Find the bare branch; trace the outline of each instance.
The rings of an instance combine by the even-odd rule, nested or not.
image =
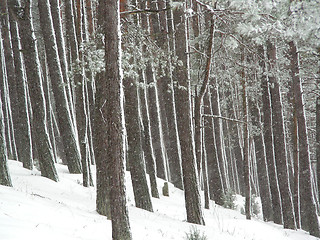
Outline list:
[[[230,118],[217,115],[202,114],[202,118],[203,117],[218,118],[229,121],[241,123],[245,124],[249,124],[247,122],[236,119],[234,119]]]
[[[145,13],[157,13],[170,10],[171,8],[170,6],[169,8],[161,9],[155,10],[157,9],[142,9],[130,11],[126,11],[119,13],[122,15],[136,14]]]

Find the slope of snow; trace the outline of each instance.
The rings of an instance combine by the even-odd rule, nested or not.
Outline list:
[[[81,184],[81,175],[69,174],[66,166],[58,164],[57,167],[61,181],[56,183],[41,176],[37,170],[30,171],[22,168],[21,162],[9,161],[9,166],[14,188],[0,186],[0,240],[19,239],[60,239],[64,240],[79,239],[90,240],[111,239],[111,222],[95,212],[95,188],[84,188]],[[245,216],[234,210],[225,209],[211,202],[210,210],[204,210],[206,226],[199,226],[187,223],[184,204],[184,196],[182,191],[169,185],[170,197],[163,196],[159,199],[153,199],[154,214],[134,207],[134,199],[129,173],[126,177],[129,215],[133,239],[141,240],[172,239],[183,239],[193,226],[206,235],[208,240],[212,239],[227,240],[245,239],[250,240],[267,240],[271,239],[282,240],[316,240],[304,231],[283,230],[282,226],[271,223],[266,223],[257,219],[249,221],[245,220]],[[159,193],[163,184],[163,180],[158,180]]]

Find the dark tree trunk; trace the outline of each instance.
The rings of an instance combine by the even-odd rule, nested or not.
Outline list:
[[[252,116],[252,123],[256,130],[253,134],[253,138],[255,143],[255,149],[256,159],[258,178],[259,187],[262,206],[263,220],[266,221],[273,221],[273,211],[271,198],[270,185],[268,176],[268,172],[266,158],[266,153],[263,136],[261,119],[260,116],[260,109],[256,102],[252,102],[250,107]]]
[[[198,174],[198,175],[200,179],[201,174],[202,162],[203,158],[202,153],[203,146],[202,137],[202,129],[201,125],[202,121],[202,111],[203,99],[205,94],[207,90],[207,87],[209,83],[211,67],[213,49],[214,33],[214,21],[212,17],[211,19],[208,48],[206,53],[207,57],[206,64],[204,72],[204,79],[203,79],[201,87],[198,94],[196,96],[195,100],[194,113],[195,135],[195,144],[196,158]]]
[[[54,158],[51,143],[48,135],[46,109],[45,100],[40,71],[40,66],[37,47],[35,39],[31,16],[31,10],[32,0],[25,1],[25,5],[23,15],[21,15],[18,2],[15,0],[9,0],[9,8],[16,20],[18,20],[21,39],[22,48],[28,81],[28,86],[30,91],[30,95],[33,114],[33,124],[34,132],[33,138],[38,152],[41,174],[43,176],[51,179],[58,182],[58,177],[54,163]]]
[[[289,180],[288,169],[287,157],[285,135],[284,131],[283,110],[282,102],[279,83],[276,77],[276,47],[268,40],[267,45],[268,50],[267,52],[270,63],[269,74],[269,79],[272,86],[270,90],[271,93],[272,111],[274,141],[275,159],[279,181],[279,186],[282,205],[282,209],[284,228],[296,229],[296,226],[294,213],[292,197]]]
[[[1,33],[3,41],[4,64],[6,69],[6,74],[7,86],[8,88],[7,93],[2,97],[7,97],[9,114],[7,120],[10,128],[12,128],[10,132],[6,132],[8,136],[10,134],[11,141],[7,144],[9,144],[10,152],[11,157],[18,160],[18,156],[16,156],[15,145],[16,147],[16,142],[21,142],[19,133],[17,127],[18,123],[17,119],[19,114],[17,106],[16,78],[15,71],[14,61],[13,57],[13,53],[10,42],[11,42],[10,36],[9,25],[9,16],[7,10],[7,0],[0,0],[0,23]]]
[[[131,179],[133,188],[136,207],[144,209],[153,212],[153,209],[150,195],[147,183],[145,168],[141,143],[141,127],[139,121],[138,96],[138,91],[137,87],[138,85],[135,79],[129,77],[124,79],[125,106],[125,115],[127,138],[128,145],[127,154],[127,160],[129,163],[129,167],[131,175]]]
[[[167,117],[168,126],[169,138],[170,143],[167,149],[169,166],[170,170],[171,180],[177,188],[183,189],[181,158],[178,132],[177,125],[176,113],[175,102],[175,92],[172,73],[173,71],[175,48],[174,24],[173,22],[172,9],[166,11],[166,15],[167,29],[164,29],[168,32],[167,36],[167,40],[168,50],[174,54],[169,56],[169,65],[170,77],[165,79],[168,81],[164,83],[163,93],[164,98]],[[171,6],[169,1],[166,1],[166,6],[160,8],[170,8]]]
[[[105,79],[105,71],[96,74],[96,90],[94,110],[93,133],[93,141],[96,164],[96,209],[98,213],[105,216],[109,219],[111,218],[110,191],[109,176],[107,172],[107,163],[106,159],[107,154],[107,150],[105,146],[105,142],[100,139],[104,139],[104,135],[107,130],[106,126],[101,110],[105,103],[106,90],[107,86],[107,82]],[[105,0],[99,0],[97,17],[98,16],[97,22],[99,35],[105,33],[105,4]],[[101,38],[96,45],[100,49],[104,48],[103,43]]]
[[[147,82],[145,69],[139,70],[140,82],[143,86],[139,92],[140,94],[140,107],[142,118],[142,125],[144,126],[143,133],[142,138],[143,136],[142,144],[145,156],[146,169],[149,176],[150,181],[151,193],[152,197],[159,198],[159,194],[157,186],[157,177],[156,160],[152,137],[151,132],[151,128],[152,128],[151,124],[149,108],[150,103],[148,99]],[[141,25],[143,29],[149,31],[148,26],[148,17],[145,15],[141,15]],[[143,53],[146,51],[146,46],[141,44],[143,46],[140,46]],[[145,1],[141,1],[141,8],[145,7]]]
[[[276,224],[282,224],[282,215],[280,194],[277,175],[277,172],[275,164],[274,151],[273,143],[272,120],[272,112],[271,107],[269,87],[269,83],[266,74],[266,68],[264,58],[265,60],[264,54],[264,50],[263,46],[259,46],[258,50],[260,59],[259,62],[262,71],[261,78],[262,99],[263,107],[263,134],[266,152],[266,157],[268,168],[269,179],[270,183],[270,187],[272,202],[273,211],[274,215],[273,214],[273,219]]]
[[[102,139],[107,147],[107,152],[105,161],[107,161],[107,172],[110,176],[110,202],[111,206],[112,236],[113,239],[126,240],[132,239],[131,234],[127,207],[126,206],[126,198],[124,182],[124,152],[123,129],[123,107],[121,67],[121,41],[119,29],[120,29],[120,17],[119,0],[105,1],[104,15],[105,17],[105,50],[106,72],[105,79],[106,83],[105,96],[104,94],[106,104],[101,107],[102,116],[105,120],[106,130]]]
[[[13,20],[13,16],[9,14],[10,30],[13,55],[16,85],[16,98],[15,105],[16,111],[20,114],[16,114],[14,118],[14,125],[16,130],[15,134],[16,138],[17,152],[19,161],[23,162],[23,167],[29,169],[33,169],[32,155],[31,136],[30,123],[27,108],[26,87],[25,76],[24,78],[23,68],[19,44],[19,36],[16,22]],[[6,6],[7,0],[2,0],[4,2],[2,6]]]
[[[184,8],[181,6],[177,6],[174,10],[174,20],[176,32],[176,53],[178,60],[182,62],[181,66],[176,66],[174,73],[174,81],[177,81],[178,86],[175,91],[178,129],[181,149],[183,175],[185,198],[185,202],[187,214],[187,221],[191,223],[204,224],[204,221],[201,206],[198,181],[196,169],[196,162],[193,141],[191,110],[190,82],[189,73],[189,57],[184,53],[188,50],[187,29],[187,20],[184,15]]]
[[[316,149],[317,167],[317,176],[318,194],[318,201],[320,201],[320,96],[318,96],[316,100]],[[318,79],[317,83],[319,86],[320,82],[320,69],[319,67],[318,74]],[[318,56],[320,56],[320,46],[318,49]],[[320,57],[319,58],[320,60]]]
[[[167,180],[166,157],[166,153],[165,146],[163,142],[163,134],[161,114],[160,104],[159,99],[158,80],[157,80],[153,61],[149,59],[146,68],[146,76],[147,84],[149,85],[147,89],[148,93],[149,111],[150,115],[151,127],[151,133],[156,163],[157,176],[162,179]],[[150,20],[151,27],[143,26],[148,31],[153,38],[153,35],[159,34],[160,30],[159,19],[157,14],[153,14],[150,16]],[[156,1],[148,1],[148,5],[149,3],[152,9],[157,9],[156,5]],[[148,54],[147,46],[144,46],[144,54]]]
[[[75,114],[73,106],[74,106],[72,95],[71,87],[68,75],[68,65],[67,61],[66,48],[64,35],[62,27],[62,16],[61,12],[62,10],[60,6],[59,1],[55,0],[50,0],[50,4],[51,10],[54,29],[55,33],[58,52],[60,61],[61,69],[65,85],[70,111],[72,118],[72,122],[74,130],[75,128],[75,124],[74,120],[75,118],[74,114]]]
[[[290,60],[291,76],[293,83],[293,87],[295,99],[295,106],[298,124],[299,148],[299,155],[300,177],[300,192],[301,214],[301,226],[303,230],[309,231],[311,235],[319,238],[320,236],[319,221],[317,213],[317,208],[315,203],[312,185],[311,165],[310,160],[309,145],[308,141],[306,121],[304,107],[304,102],[302,93],[302,89],[301,80],[299,76],[299,58],[297,50],[295,43],[292,40],[289,44],[290,50],[289,52],[290,56]]]
[[[217,156],[215,141],[214,134],[214,127],[213,118],[206,117],[204,120],[204,127],[205,147],[207,159],[208,177],[210,199],[214,200],[216,204],[223,206],[224,202],[223,189],[221,176],[219,164]],[[211,98],[210,88],[204,98],[204,114],[208,115],[212,115]]]
[[[56,39],[51,14],[50,5],[48,0],[43,0],[38,2],[40,17],[40,23],[43,35],[45,45],[46,55],[52,86],[55,102],[56,107],[60,133],[62,137],[63,145],[66,156],[66,160],[70,173],[81,173],[80,154],[77,146],[75,133],[74,132],[71,114],[69,106],[65,87],[65,83],[63,77],[58,52]]]
[[[215,141],[220,170],[222,183],[223,184],[224,194],[227,190],[227,184],[225,166],[225,160],[223,152],[223,139],[222,124],[222,120],[219,118],[214,118],[214,124],[215,128],[214,129],[215,137]],[[216,79],[214,84],[214,86],[211,91],[211,95],[212,99],[211,101],[212,105],[212,111],[213,115],[221,116],[220,107],[220,100],[218,86]]]
[[[249,135],[248,122],[249,116],[247,95],[247,91],[246,86],[247,88],[246,78],[244,70],[242,70],[241,73],[242,96],[242,105],[244,114],[243,119],[244,119],[243,132],[244,145],[243,148],[243,158],[244,162],[243,165],[243,169],[245,188],[245,209],[246,219],[250,220],[251,218],[251,195],[250,168],[250,164]],[[242,64],[244,61],[244,55],[242,52],[241,60]]]
[[[12,184],[11,180],[7,163],[8,159],[6,146],[5,131],[4,121],[4,117],[2,109],[2,105],[1,96],[0,99],[0,185],[8,186],[12,186]],[[0,68],[2,71],[2,59],[0,59]],[[4,75],[5,74],[1,71],[0,70],[0,75]],[[0,46],[0,51],[2,50],[1,47],[1,43]],[[4,94],[1,91],[0,95]],[[1,35],[1,30],[0,32],[0,37]],[[1,81],[1,76],[0,79]]]

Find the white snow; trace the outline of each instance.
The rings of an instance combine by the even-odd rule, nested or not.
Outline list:
[[[84,188],[81,184],[81,175],[68,174],[67,167],[57,163],[57,167],[61,181],[57,183],[42,177],[36,169],[32,171],[22,168],[21,162],[9,161],[9,166],[14,188],[0,186],[0,240],[19,239],[31,240],[42,239],[58,239],[62,240],[81,239],[90,240],[111,239],[111,222],[95,212],[95,188]],[[209,240],[213,239],[226,240],[237,240],[241,239],[254,240],[316,240],[304,231],[284,230],[282,226],[271,223],[266,223],[258,219],[248,220],[237,211],[222,208],[211,202],[209,210],[204,210],[206,226],[200,226],[187,223],[184,202],[184,196],[182,191],[170,185],[170,197],[161,196],[160,199],[153,199],[154,214],[134,207],[134,200],[129,173],[126,177],[129,215],[133,240],[180,239],[185,239],[186,235],[194,225]],[[158,180],[160,194],[163,180]],[[237,199],[237,203],[241,205],[241,199]]]

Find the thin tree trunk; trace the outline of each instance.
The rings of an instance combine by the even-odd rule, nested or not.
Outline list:
[[[149,108],[150,103],[148,99],[147,82],[146,77],[146,73],[145,69],[138,69],[139,77],[140,77],[139,82],[143,87],[139,88],[140,102],[140,110],[141,114],[142,122],[141,126],[143,126],[143,134],[141,135],[142,139],[142,145],[144,153],[146,168],[146,170],[149,175],[150,184],[151,192],[152,197],[159,198],[159,194],[157,184],[157,176],[156,159],[153,144],[151,132],[151,124]],[[141,27],[148,30],[148,17],[145,15],[141,15]],[[140,48],[143,53],[145,50],[143,44],[140,43]],[[140,7],[143,8],[145,7],[146,1],[142,1]]]
[[[252,102],[250,109],[252,114],[252,124],[256,127],[257,131],[255,133],[253,137],[255,144],[256,161],[257,167],[258,179],[261,201],[262,205],[263,221],[273,221],[273,211],[271,198],[270,185],[268,176],[268,172],[266,158],[266,152],[263,135],[262,129],[262,125],[260,115],[260,111],[259,107],[256,103]]]
[[[316,149],[317,167],[317,176],[318,194],[318,201],[320,201],[320,96],[318,96],[316,100]],[[320,85],[320,66],[318,72],[318,77],[317,84]],[[320,56],[320,46],[317,51],[318,51],[318,56]],[[320,60],[320,57],[319,58]]]
[[[217,155],[215,140],[214,129],[215,128],[213,118],[204,118],[204,125],[205,145],[207,160],[208,174],[208,178],[210,198],[215,201],[215,203],[222,206],[224,203],[223,187],[219,163]],[[211,92],[209,88],[204,98],[204,114],[212,115],[211,98]]]
[[[139,121],[138,98],[138,92],[137,87],[138,85],[135,79],[129,77],[124,79],[125,107],[125,115],[126,125],[127,139],[128,145],[127,154],[131,176],[131,179],[133,188],[136,207],[144,209],[153,212],[153,209],[150,195],[147,183],[144,160],[143,159],[141,141],[141,129]]]
[[[5,133],[4,117],[2,109],[2,103],[1,98],[2,92],[0,92],[0,185],[8,186],[12,186],[11,178],[9,173],[8,164],[8,160],[6,144]],[[3,65],[1,54],[0,55],[0,81],[2,81],[2,79],[1,79],[4,75],[3,69],[2,65]],[[2,50],[2,45],[0,41],[0,54]],[[1,30],[0,32],[0,37],[1,35]]]
[[[53,23],[57,46],[60,62],[63,79],[66,87],[65,87],[67,95],[70,111],[72,118],[73,129],[76,129],[74,120],[75,118],[75,113],[73,100],[72,96],[71,85],[68,75],[68,68],[69,68],[67,60],[66,45],[63,31],[62,26],[62,16],[59,1],[55,0],[50,0],[50,4],[52,16]]]
[[[215,129],[214,127],[215,139],[216,147],[220,170],[224,193],[226,193],[227,189],[227,179],[225,167],[225,160],[223,152],[223,137],[222,124],[222,120],[218,118],[214,118],[214,123]],[[212,101],[211,99],[212,107],[212,111],[213,115],[221,116],[220,105],[220,100],[218,86],[217,80],[215,79],[214,87],[212,89],[211,93]]]
[[[275,165],[274,148],[273,142],[272,121],[272,113],[269,88],[269,83],[266,76],[266,68],[264,58],[265,60],[264,53],[264,49],[262,45],[258,47],[259,56],[260,60],[259,59],[259,64],[262,70],[261,79],[262,98],[263,108],[263,134],[265,146],[266,152],[266,158],[267,160],[269,177],[273,211],[274,215],[273,216],[274,223],[278,224],[282,224],[282,212],[280,194],[277,175],[277,170]]]
[[[174,20],[176,32],[176,53],[178,60],[182,62],[181,66],[176,66],[174,74],[174,80],[176,80],[178,84],[175,92],[176,96],[176,105],[178,129],[181,149],[183,176],[185,195],[185,202],[187,214],[187,221],[191,223],[202,224],[204,225],[204,221],[201,206],[199,190],[199,185],[197,176],[195,155],[193,143],[193,138],[191,112],[190,80],[189,71],[189,57],[185,53],[188,49],[187,28],[188,30],[187,20],[184,15],[184,8],[181,6],[177,6],[174,10]]]
[[[10,10],[9,14],[10,30],[11,38],[11,42],[13,50],[16,80],[17,101],[16,101],[19,114],[17,116],[17,121],[16,125],[18,132],[17,134],[20,135],[20,139],[18,136],[17,148],[19,160],[23,162],[23,167],[29,169],[33,168],[32,150],[31,131],[30,122],[28,110],[26,80],[23,68],[22,58],[19,43],[20,38],[17,27],[17,23],[13,19],[12,13]]]
[[[51,15],[50,5],[48,0],[40,0],[38,4],[40,16],[40,23],[43,35],[45,45],[46,55],[53,91],[54,96],[55,100],[59,125],[59,129],[61,134],[63,143],[64,151],[66,155],[66,160],[70,173],[81,173],[80,157],[80,153],[77,146],[76,137],[74,132],[71,114],[68,101],[61,67],[60,63],[61,63],[58,53],[57,45],[53,23]]]
[[[243,117],[245,122],[243,126],[244,130],[243,131],[244,146],[243,157],[244,160],[243,169],[245,188],[245,209],[246,219],[250,220],[251,218],[251,194],[250,173],[250,160],[249,141],[249,137],[248,120],[249,118],[247,94],[246,86],[247,88],[246,78],[244,70],[242,70],[241,73],[242,95],[242,104],[244,115]],[[244,57],[242,52],[241,61],[242,62],[244,62]]]
[[[21,142],[21,136],[18,131],[17,124],[18,126],[18,118],[19,112],[17,106],[17,96],[16,87],[17,87],[14,62],[10,36],[9,25],[9,16],[7,10],[7,0],[0,0],[0,21],[1,33],[3,41],[3,50],[5,62],[7,89],[8,87],[7,94],[3,93],[3,97],[7,97],[8,101],[9,115],[7,120],[9,125],[12,130],[6,134],[10,135],[11,139],[10,143],[10,152],[11,157],[18,160],[18,157],[15,150],[16,142]]]
[[[289,44],[290,49],[289,53],[291,58],[290,57],[291,76],[293,83],[293,87],[295,99],[295,106],[297,117],[298,125],[299,147],[299,156],[300,178],[300,191],[301,213],[301,225],[302,229],[309,231],[311,235],[319,238],[320,236],[319,221],[317,213],[317,208],[315,203],[312,185],[311,165],[310,160],[306,121],[304,107],[304,102],[302,93],[302,89],[301,80],[299,76],[299,58],[297,50],[295,43],[292,40]]]
[[[206,52],[207,57],[206,64],[204,72],[204,79],[203,79],[201,87],[198,94],[196,95],[194,111],[195,127],[195,146],[196,154],[197,166],[198,174],[199,178],[201,176],[202,158],[202,131],[201,125],[202,119],[202,111],[203,99],[205,94],[207,90],[207,87],[209,83],[210,75],[213,50],[214,32],[214,20],[212,16],[211,18],[210,31],[209,35],[209,39],[207,53]]]
[[[177,123],[175,101],[175,92],[173,78],[173,67],[175,59],[175,33],[173,18],[173,13],[171,9],[166,12],[167,30],[167,39],[168,49],[172,54],[169,55],[169,60],[170,82],[167,82],[166,88],[163,89],[163,93],[166,103],[165,105],[166,109],[168,126],[170,146],[167,150],[169,156],[168,157],[171,179],[171,180],[176,187],[183,189],[183,185],[181,159],[181,154],[179,142],[179,137]],[[166,1],[165,8],[170,8],[171,6],[169,1]]]
[[[45,100],[40,70],[40,65],[38,56],[38,52],[33,29],[31,13],[31,6],[32,2],[31,0],[25,1],[24,13],[22,17],[20,11],[18,2],[15,0],[9,0],[9,8],[16,20],[18,20],[21,39],[21,43],[23,51],[24,61],[27,75],[33,114],[34,141],[35,141],[39,158],[40,168],[42,176],[49,178],[55,181],[58,181],[58,177],[54,162],[54,157],[52,152],[52,148],[47,127],[47,117],[45,111]]]
[[[156,77],[155,68],[153,61],[149,60],[146,67],[146,79],[149,86],[147,89],[148,93],[149,108],[151,124],[151,133],[156,161],[157,171],[157,176],[165,180],[168,180],[167,174],[166,161],[166,153],[165,146],[163,142],[163,134],[161,114],[160,104],[159,99],[159,95],[158,82]],[[144,28],[147,27],[147,32],[149,32],[151,36],[158,34],[160,31],[159,19],[157,14],[152,14],[150,17],[150,24],[153,26],[143,26]],[[148,4],[150,5],[151,9],[157,9],[157,5],[156,1],[152,1],[148,0]],[[146,46],[144,46],[143,54],[148,54]]]
[[[270,82],[273,86],[271,89],[272,115],[273,123],[274,141],[275,159],[279,181],[279,186],[282,205],[282,209],[284,228],[296,229],[296,226],[294,213],[292,197],[289,180],[288,169],[287,157],[285,136],[284,132],[283,109],[281,96],[279,83],[276,77],[276,47],[268,40],[267,45],[268,51],[267,51],[269,62],[270,60],[269,78]]]

